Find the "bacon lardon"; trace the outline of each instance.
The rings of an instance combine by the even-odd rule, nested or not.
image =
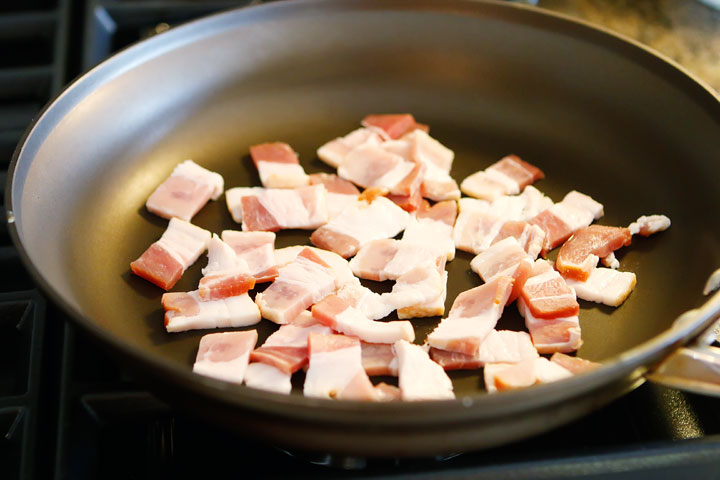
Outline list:
[[[476,354],[480,345],[495,327],[502,313],[503,309],[512,290],[513,278],[502,276],[493,281],[466,291],[457,296],[448,315],[427,337],[427,342],[431,347],[472,355]]]
[[[455,256],[455,244],[453,238],[453,227],[455,222],[457,210],[456,201],[444,201],[436,204],[431,207],[426,203],[422,205],[415,215],[411,216],[403,234],[402,241],[419,244],[430,245],[445,253],[447,261],[453,260]]]
[[[255,300],[264,318],[279,324],[288,323],[302,312],[336,290],[336,278],[330,266],[311,250],[306,248],[302,250],[292,262],[280,268],[278,276],[272,284],[263,292],[257,294]]]
[[[570,279],[566,279],[566,283],[575,290],[577,297],[585,300],[616,307],[622,304],[632,291],[636,284],[636,277],[634,273],[630,272],[623,272],[612,269],[599,267],[601,268],[593,268],[585,281],[581,281]]]
[[[484,170],[475,173],[464,179],[460,186],[462,192],[472,197],[489,200],[493,200],[502,196],[516,194],[523,190],[526,186],[537,180],[544,178],[543,172],[536,167],[524,161],[515,155],[508,155]]]
[[[199,295],[202,300],[215,300],[240,295],[253,288],[255,284],[255,278],[250,274],[248,265],[243,259],[238,257],[234,250],[214,234],[208,245],[208,265],[202,270],[203,276],[199,283],[198,290]]]
[[[361,123],[364,127],[381,129],[385,133],[389,139],[397,139],[410,132],[417,129],[428,131],[427,125],[417,123],[412,114],[370,114],[363,118]]]
[[[421,187],[421,195],[434,201],[455,200],[460,198],[460,190],[456,182],[449,174],[454,158],[454,152],[429,135],[424,131],[417,129],[405,135],[400,141],[405,143],[408,147],[408,155],[411,160],[425,166]],[[386,142],[386,149],[390,142]]]
[[[422,347],[401,339],[392,346],[398,361],[398,381],[402,400],[411,401],[455,399],[452,382],[441,366],[431,360],[426,350]]]
[[[494,393],[498,391],[510,390],[528,387],[540,383],[547,383],[564,379],[573,376],[571,372],[560,365],[556,363],[550,362],[547,358],[541,357],[527,360],[514,364],[506,364],[502,363],[492,364],[487,364],[484,368],[484,374],[485,386],[489,393]]]
[[[282,371],[271,365],[255,362],[257,363],[251,363],[247,366],[244,377],[244,382],[246,386],[257,389],[286,394],[290,393],[292,388],[291,381],[291,374]]]
[[[373,240],[393,237],[405,228],[408,222],[409,214],[385,197],[378,197],[371,202],[359,201],[353,206],[348,207],[339,215],[313,233],[310,238],[311,242],[318,247],[335,252],[345,258],[355,255],[360,247]]]
[[[256,330],[216,333],[205,335],[200,339],[199,348],[193,368],[195,373],[234,383],[242,383],[246,372],[250,352],[253,348],[257,340],[257,334]]]
[[[327,189],[326,201],[328,212],[328,218],[332,219],[342,212],[347,207],[353,205],[357,202],[360,192],[354,184],[334,174],[321,173],[309,174],[310,185],[322,185]]]
[[[550,361],[559,365],[574,374],[588,372],[600,367],[601,363],[594,362],[574,356],[570,356],[560,352],[556,352],[551,356]]]
[[[434,244],[407,240],[382,239],[369,242],[359,249],[355,257],[350,260],[349,264],[355,275],[360,278],[377,281],[395,280],[419,264],[429,262],[439,265],[444,265],[447,253]]]
[[[276,265],[274,245],[276,237],[275,233],[271,232],[245,232],[230,230],[224,230],[221,234],[221,238],[235,253],[238,259],[243,260],[247,265],[249,274],[254,277],[256,283],[262,283],[271,281],[277,276],[278,272]]]
[[[473,355],[468,355],[463,353],[446,351],[431,347],[430,354],[431,358],[446,370],[467,369],[477,369],[488,363],[517,363],[521,361],[538,357],[538,353],[534,346],[528,333],[504,330],[492,330],[480,345],[477,352]]]
[[[266,189],[253,195],[242,196],[240,200],[242,207],[242,231],[277,231],[283,229],[315,229],[329,221],[326,202],[326,189],[321,184],[293,189]]]
[[[362,364],[368,376],[377,376],[381,375],[388,376],[398,376],[398,366],[397,359],[394,352],[392,344],[380,343],[371,343],[361,342]]]
[[[521,296],[532,315],[538,318],[551,319],[562,317],[574,316],[578,314],[579,308],[574,290],[568,286],[564,278],[557,271],[549,271],[538,275],[532,276],[526,281],[521,290]]]
[[[241,224],[243,220],[242,215],[242,198],[246,196],[254,196],[266,190],[264,187],[235,187],[229,189],[225,192],[226,204],[233,219],[236,223]]]
[[[648,236],[658,232],[663,231],[670,227],[671,223],[670,219],[664,215],[655,215],[645,216],[643,215],[629,225],[628,228],[632,235],[639,235],[647,237]]]
[[[281,142],[270,142],[250,146],[250,154],[258,172],[262,185],[267,188],[294,188],[308,185],[310,179],[300,164],[297,154],[287,143]]]
[[[533,263],[531,258],[514,237],[508,237],[494,244],[489,248],[475,257],[471,262],[471,269],[479,275],[485,282],[489,282],[500,276],[509,276],[513,278],[513,289],[508,299],[508,303],[514,301],[519,295],[526,281],[531,275]]]
[[[332,167],[337,168],[343,161],[346,155],[354,149],[362,145],[370,145],[379,146],[384,140],[384,132],[375,127],[369,128],[361,128],[353,131],[342,137],[337,138],[321,146],[317,151],[318,157],[324,162]]]
[[[196,329],[201,329],[248,326],[258,323],[261,318],[259,310],[247,293],[241,295],[206,301],[200,298],[198,291],[190,292],[172,292],[163,294],[161,302],[165,311],[165,329],[170,333]]]
[[[517,301],[518,310],[525,319],[525,323],[535,347],[539,353],[546,354],[558,352],[568,353],[579,349],[583,342],[581,335],[581,331],[578,315],[560,316],[549,319],[535,317],[520,297]]]
[[[198,165],[191,160],[186,160],[175,167],[170,176],[155,189],[146,202],[146,207],[150,212],[167,219],[175,217],[188,221],[211,199],[217,200],[223,191],[224,183],[222,176]]]
[[[360,284],[359,279],[354,276],[348,261],[339,255],[333,252],[318,248],[299,245],[282,248],[275,250],[275,260],[278,268],[293,262],[304,249],[308,249],[318,256],[324,262],[330,267],[335,277],[338,288],[346,284]]]
[[[377,395],[373,386],[363,368],[362,364],[360,340],[356,338],[340,335],[326,335],[313,333],[308,336],[309,356],[309,367],[306,374],[303,392],[305,396],[312,397],[355,400],[375,400]]]
[[[425,262],[416,266],[398,278],[391,292],[380,294],[380,300],[398,311],[398,318],[402,319],[442,315],[444,311],[444,304],[446,293],[447,273],[444,269],[444,262],[439,265],[429,262]]]
[[[598,263],[599,259],[605,257],[622,246],[630,245],[632,236],[630,230],[626,228],[597,225],[591,225],[575,232],[569,240],[564,243],[559,252],[555,264],[556,269],[565,277],[580,281],[585,281]]]
[[[185,270],[196,261],[205,250],[211,237],[210,232],[178,218],[171,218],[167,228],[159,240],[154,243],[136,260],[130,264],[133,273],[145,279],[166,290],[171,289],[181,277]]]

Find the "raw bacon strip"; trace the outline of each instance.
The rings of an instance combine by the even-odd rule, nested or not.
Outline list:
[[[498,391],[509,390],[528,387],[538,383],[547,383],[560,380],[572,376],[572,373],[558,364],[554,363],[543,357],[526,360],[516,364],[489,364],[485,366],[484,373],[486,388],[490,394]]]
[[[586,281],[579,281],[571,279],[566,279],[566,283],[575,290],[577,297],[585,300],[616,307],[622,304],[632,291],[636,283],[636,277],[634,273],[630,272],[621,272],[613,269],[603,268],[593,268]]]
[[[430,245],[445,253],[447,261],[453,260],[455,256],[455,244],[453,238],[453,226],[455,222],[457,207],[456,202],[452,201],[444,201],[438,203],[431,207],[426,202],[417,212],[415,216],[411,216],[403,234],[402,241],[410,243]]]
[[[371,343],[361,342],[362,364],[368,376],[377,376],[381,375],[390,376],[398,376],[398,366],[396,357],[391,344],[379,343]]]
[[[371,203],[359,201],[353,206],[348,207],[339,215],[313,233],[310,238],[312,243],[321,248],[335,252],[345,258],[353,256],[358,250],[362,246],[373,240],[393,237],[405,228],[410,215],[385,197],[377,197]]]
[[[214,234],[208,245],[208,264],[202,271],[204,276],[200,281],[198,289],[199,296],[203,301],[220,299],[244,294],[255,286],[255,279],[249,272],[248,264],[242,259],[238,257],[234,250]]]
[[[255,301],[259,307],[263,317],[281,325],[287,323],[297,316],[304,310],[336,290],[335,276],[330,266],[311,250],[306,248],[300,252],[293,262],[279,269],[279,274],[275,281],[263,292],[257,294]]]
[[[472,355],[476,354],[480,345],[495,327],[511,292],[513,281],[511,277],[499,277],[494,281],[466,291],[457,296],[448,315],[427,337],[427,343],[432,347]]]
[[[171,218],[167,228],[159,240],[154,243],[136,260],[130,264],[132,272],[162,288],[167,291],[174,286],[188,267],[194,263],[205,250],[211,237],[210,232],[178,218]]]
[[[349,262],[339,255],[333,252],[314,247],[299,246],[287,247],[275,250],[275,257],[277,266],[281,267],[290,263],[296,259],[299,253],[305,249],[309,249],[331,268],[336,279],[336,284],[339,287],[349,283],[359,285],[359,281],[354,275],[349,265]]]
[[[234,383],[242,383],[246,372],[249,355],[257,340],[257,330],[248,331],[216,333],[203,336],[200,341],[199,348],[193,368],[194,372],[199,374]]]
[[[188,221],[211,199],[216,200],[223,193],[224,181],[222,176],[217,173],[208,170],[198,165],[191,160],[186,160],[175,167],[171,175],[155,189],[146,202],[146,207],[150,212],[167,219],[175,217]]]
[[[475,257],[471,262],[471,269],[475,272],[487,283],[500,276],[509,276],[513,278],[513,288],[507,303],[514,301],[519,295],[526,281],[531,275],[533,264],[532,260],[514,237],[509,237],[497,243]]]
[[[401,339],[413,341],[415,336],[413,326],[407,321],[382,322],[370,320],[358,310],[353,307],[346,301],[336,295],[329,295],[312,307],[313,317],[323,324],[338,332],[359,338],[363,341],[371,343],[392,343]]]
[[[431,348],[430,353],[431,358],[446,370],[465,369],[474,369],[482,367],[487,363],[517,363],[529,359],[538,357],[538,353],[534,346],[528,333],[503,330],[492,330],[481,344],[475,355],[470,355]]]
[[[308,336],[309,353],[310,357],[304,385],[304,395],[311,397],[356,400],[373,400],[377,398],[374,388],[362,366],[360,339],[341,335],[325,335],[313,333]]]
[[[593,370],[601,366],[601,364],[583,359],[578,357],[570,356],[563,353],[556,352],[551,356],[550,361],[559,365],[574,374],[582,373]]]
[[[272,142],[250,146],[250,154],[258,172],[262,185],[267,188],[294,188],[308,185],[310,179],[300,164],[297,154],[287,143],[279,142]]]
[[[326,223],[328,219],[328,215],[326,203],[326,189],[320,185],[291,189],[267,189],[252,196],[246,195],[241,198],[243,223],[242,227],[243,231],[275,231],[294,228],[303,229],[314,229]]]
[[[243,222],[242,213],[242,198],[246,196],[254,196],[266,190],[262,187],[233,187],[235,188],[228,189],[225,194],[227,207],[234,221],[239,224]]]
[[[247,366],[244,377],[244,381],[245,385],[251,388],[259,389],[278,393],[289,394],[292,388],[291,381],[291,374],[286,373],[271,365],[263,363],[252,363]]]
[[[633,236],[638,234],[646,237],[655,233],[665,230],[670,227],[671,223],[670,219],[664,215],[652,215],[648,216],[641,216],[636,221],[631,223],[628,228]]]
[[[373,127],[378,128],[385,132],[390,139],[396,139],[401,137],[407,133],[416,129],[427,130],[427,126],[416,122],[412,114],[369,114],[360,122],[364,127],[369,128]]]
[[[421,346],[410,343],[404,340],[399,340],[393,346],[398,362],[398,370],[399,384],[402,400],[410,401],[454,399],[453,386],[451,381],[441,366],[431,360],[428,354]]]
[[[556,270],[529,277],[521,290],[521,296],[534,317],[545,319],[574,316],[578,314],[579,308],[574,290],[569,287],[563,277]]]
[[[541,170],[513,155],[508,155],[482,171],[477,172],[464,179],[460,186],[462,192],[472,197],[489,200],[493,200],[504,195],[516,194],[535,181],[545,177]]]
[[[520,297],[517,302],[519,312],[525,318],[525,322],[534,345],[539,353],[548,354],[558,352],[568,353],[579,349],[583,342],[581,336],[581,331],[578,316],[558,317],[551,319],[544,319],[535,317],[529,310],[523,300]]]
[[[221,239],[234,250],[238,259],[243,260],[247,264],[249,274],[255,278],[256,283],[260,283],[272,281],[277,276],[278,272],[276,265],[274,245],[276,236],[274,232],[243,232],[231,230],[224,230],[221,234]]]
[[[625,228],[596,225],[591,225],[575,232],[571,238],[563,244],[558,254],[555,264],[558,271],[565,277],[580,281],[585,281],[596,266],[600,258],[605,257],[622,246],[630,245],[632,236],[629,229]]]
[[[385,140],[376,128],[361,128],[351,132],[343,137],[336,138],[317,149],[317,156],[324,162],[332,167],[337,168],[342,162],[347,154],[354,149],[362,145],[379,145]]]
[[[361,247],[354,258],[350,260],[349,264],[354,274],[360,278],[378,281],[395,280],[419,264],[429,262],[439,265],[444,265],[447,253],[438,249],[436,245],[402,240],[382,239],[372,241]]]
[[[200,298],[198,291],[186,292],[173,292],[163,294],[161,302],[165,310],[165,328],[170,333],[198,329],[250,326],[259,322],[261,318],[258,308],[247,293],[241,295],[214,300],[204,301]]]

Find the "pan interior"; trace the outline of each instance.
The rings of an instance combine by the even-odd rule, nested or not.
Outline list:
[[[227,187],[260,185],[247,153],[250,144],[282,140],[293,146],[307,172],[332,171],[314,155],[318,146],[357,127],[360,119],[370,112],[409,112],[431,127],[431,134],[456,153],[452,174],[458,181],[512,152],[543,169],[547,177],[535,185],[556,201],[575,188],[606,205],[601,224],[625,226],[642,214],[666,213],[674,222],[670,230],[651,238],[639,238],[617,253],[622,269],[637,273],[637,288],[619,309],[581,301],[580,319],[585,343],[577,354],[590,360],[604,361],[664,331],[678,314],[703,302],[700,293],[707,275],[720,263],[720,228],[717,187],[720,176],[718,123],[668,76],[634,58],[645,55],[614,40],[605,45],[585,38],[556,20],[524,21],[527,12],[509,10],[502,16],[395,10],[383,11],[318,10],[266,16],[214,31],[210,23],[198,41],[170,50],[107,81],[91,91],[57,125],[38,148],[22,191],[21,237],[32,260],[65,300],[123,341],[190,369],[203,330],[170,335],[164,331],[160,289],[129,273],[129,264],[163,233],[167,222],[145,211],[144,200],[178,163],[188,158],[223,175]],[[469,268],[470,255],[461,251],[450,265],[446,312],[457,294],[482,283]],[[206,206],[192,221],[214,232],[241,227],[233,222],[222,199]],[[484,385],[478,372],[453,372],[457,393],[481,393]],[[205,262],[201,257],[172,291],[194,290]],[[276,247],[308,243],[309,232],[279,232]],[[507,308],[497,328],[524,329],[514,304]],[[414,320],[420,342],[439,318]],[[257,327],[262,341],[276,326],[264,319]]]

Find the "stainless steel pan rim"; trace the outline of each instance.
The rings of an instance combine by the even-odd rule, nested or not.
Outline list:
[[[611,37],[616,50],[664,74],[690,92],[712,117],[720,120],[720,98],[703,82],[669,60],[633,41],[603,29],[556,14],[498,2],[481,3],[463,0],[445,2],[396,0],[389,2],[339,2],[324,0],[302,0],[289,3],[268,4],[217,14],[171,30],[127,49],[102,63],[84,75],[45,107],[28,128],[14,154],[10,165],[5,199],[10,234],[22,260],[42,289],[82,327],[114,351],[132,359],[133,363],[150,367],[157,376],[201,395],[213,397],[225,403],[282,417],[329,422],[337,420],[359,424],[420,426],[485,419],[548,406],[575,396],[587,393],[629,374],[639,384],[649,366],[711,325],[720,310],[720,294],[716,294],[700,308],[687,313],[675,327],[610,360],[599,370],[559,382],[507,393],[460,398],[455,401],[377,404],[356,402],[340,402],[274,394],[228,384],[195,375],[188,369],[158,358],[134,346],[123,343],[72,306],[43,278],[41,265],[35,265],[24,248],[18,223],[22,221],[22,212],[19,208],[24,176],[35,153],[55,124],[98,86],[133,67],[206,35],[237,27],[246,22],[262,20],[266,13],[280,9],[290,14],[308,13],[313,8],[386,8],[456,11],[465,15],[492,15],[495,9],[514,8],[526,12],[527,18],[542,15],[555,26],[591,41],[598,36]],[[349,418],[348,413],[358,414]]]

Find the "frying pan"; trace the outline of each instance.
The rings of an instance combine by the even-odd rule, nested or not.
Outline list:
[[[707,276],[720,264],[720,160],[720,102],[707,87],[661,57],[632,42],[566,18],[512,5],[455,0],[309,1],[268,4],[221,14],[177,28],[121,52],[73,83],[35,120],[16,152],[9,175],[6,203],[11,234],[26,264],[44,290],[80,325],[173,405],[282,446],[368,456],[419,456],[483,448],[530,436],[584,415],[641,384],[650,367],[713,323],[720,306],[718,294],[707,301],[701,292]],[[563,381],[498,395],[485,395],[480,371],[453,372],[456,401],[377,404],[326,400],[273,394],[194,375],[191,367],[202,331],[172,334],[164,332],[159,289],[129,273],[129,263],[162,234],[167,222],[146,212],[143,202],[179,161],[189,158],[225,176],[226,187],[260,184],[247,156],[249,144],[275,140],[287,141],[297,150],[307,171],[329,171],[315,156],[316,147],[355,128],[365,114],[378,112],[410,112],[432,128],[431,134],[457,153],[452,173],[459,180],[511,152],[544,169],[547,178],[536,185],[556,201],[573,188],[588,194],[605,204],[604,225],[626,225],[642,214],[664,213],[674,221],[670,230],[649,238],[639,238],[618,253],[622,269],[637,273],[638,285],[625,304],[616,309],[583,302],[580,317],[585,342],[577,355],[605,364],[601,369]],[[449,266],[448,307],[458,293],[481,283],[469,269],[470,256],[461,252]],[[237,229],[222,200],[206,206],[192,221],[209,230]],[[279,233],[276,247],[308,242],[308,232],[289,231]],[[187,271],[175,291],[195,289],[203,260]],[[523,329],[515,307],[508,307],[498,328]],[[415,321],[419,342],[439,319],[432,318]],[[261,340],[276,328],[265,320],[257,326]]]

